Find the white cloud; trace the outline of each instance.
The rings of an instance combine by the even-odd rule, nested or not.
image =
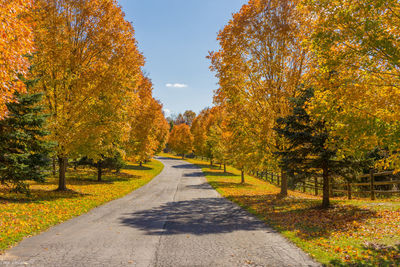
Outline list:
[[[171,88],[184,88],[188,87],[188,85],[180,83],[176,83],[172,84],[173,83],[168,83],[164,86]]]

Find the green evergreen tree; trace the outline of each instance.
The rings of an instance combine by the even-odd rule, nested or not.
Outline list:
[[[287,140],[289,144],[288,148],[277,153],[281,156],[281,166],[294,182],[302,181],[309,177],[318,176],[322,174],[323,180],[323,198],[322,207],[327,209],[330,205],[329,184],[333,174],[343,175],[346,176],[350,172],[356,171],[361,164],[350,159],[337,159],[337,148],[331,148],[326,145],[331,137],[325,122],[321,120],[313,120],[307,112],[305,105],[314,95],[313,89],[310,88],[306,89],[301,89],[301,93],[299,97],[291,99],[293,106],[292,114],[277,120],[277,125],[274,129],[279,135]]]
[[[118,174],[125,165],[125,162],[124,162],[120,153],[115,151],[115,155],[112,157],[106,157],[102,155],[101,157],[102,159],[96,161],[90,158],[86,157],[86,156],[81,158],[77,161],[75,162],[76,166],[89,166],[97,169],[97,179],[99,182],[102,181],[102,177],[103,171],[104,169],[115,170]]]
[[[29,194],[29,187],[25,180],[31,180],[40,182],[44,181],[45,175],[45,170],[50,166],[50,159],[49,154],[53,144],[43,139],[48,133],[44,128],[47,115],[43,114],[43,107],[39,104],[43,94],[23,94],[15,93],[15,101],[7,104],[8,112],[7,117],[0,121],[0,178],[2,183],[11,186],[14,191]]]

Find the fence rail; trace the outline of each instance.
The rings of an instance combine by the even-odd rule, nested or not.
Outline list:
[[[361,179],[368,178],[368,182],[340,183],[330,183],[329,191],[331,196],[334,193],[343,193],[347,194],[348,199],[351,199],[353,194],[369,194],[371,200],[375,200],[377,194],[396,194],[400,193],[400,190],[396,189],[397,190],[386,190],[376,189],[376,186],[392,185],[395,189],[395,186],[400,184],[400,180],[382,181],[376,181],[375,177],[382,177],[395,175],[393,171],[375,172],[371,171],[370,173],[358,176],[357,179]],[[254,172],[253,174],[257,177],[261,179],[266,180],[273,184],[280,186],[281,180],[281,175],[266,171],[261,172]],[[300,189],[304,192],[306,192],[306,189],[311,189],[317,196],[322,190],[322,183],[318,181],[315,177],[313,181],[308,180],[300,184]]]

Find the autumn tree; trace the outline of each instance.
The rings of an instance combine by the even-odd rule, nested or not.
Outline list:
[[[183,159],[186,153],[187,154],[191,152],[193,147],[193,137],[187,124],[181,124],[179,125],[175,125],[170,134],[169,137],[168,143],[171,149],[177,153],[182,155]]]
[[[276,146],[285,146],[273,131],[276,119],[287,114],[290,110],[289,98],[296,95],[296,89],[299,84],[304,73],[307,60],[307,56],[302,43],[307,27],[307,22],[296,8],[298,1],[258,0],[250,0],[238,13],[234,14],[232,19],[218,35],[218,39],[221,47],[219,51],[210,53],[211,67],[219,80],[219,88],[216,92],[214,99],[216,103],[226,106],[229,129],[233,136],[232,140],[235,144],[232,151],[232,159],[242,171],[249,169],[262,169],[268,166],[278,167],[278,160],[273,155]],[[286,195],[286,184],[283,179],[282,188],[282,195]]]
[[[356,173],[362,164],[350,158],[342,158],[337,154],[340,147],[332,148],[327,145],[330,139],[339,139],[332,136],[324,120],[314,120],[307,112],[306,105],[314,95],[313,88],[303,89],[299,97],[292,99],[293,104],[293,110],[291,114],[277,120],[277,125],[274,129],[277,133],[288,141],[289,145],[285,150],[278,152],[281,156],[281,164],[283,169],[296,176],[297,180],[303,181],[307,178],[322,175],[323,181],[323,198],[322,207],[327,209],[330,205],[330,184],[335,175],[347,176],[350,172]]]
[[[59,190],[66,190],[65,175],[67,160],[69,156],[78,156],[83,153],[92,158],[99,158],[113,146],[116,137],[119,138],[124,108],[129,91],[136,87],[131,84],[137,82],[141,73],[140,68],[143,64],[143,58],[137,49],[134,31],[130,23],[125,20],[123,12],[114,0],[36,0],[37,7],[35,11],[35,42],[36,50],[33,61],[33,76],[40,78],[35,88],[36,92],[44,92],[47,110],[50,115],[50,123],[51,139],[57,142],[56,154],[59,160]]]
[[[181,124],[186,123],[184,116],[180,113],[176,116],[176,117],[174,121],[174,125],[178,125]]]
[[[191,110],[186,110],[183,115],[183,116],[185,123],[189,125],[190,126],[191,126],[193,121],[196,116],[196,113]]]
[[[156,130],[156,134],[157,146],[155,152],[155,154],[162,152],[162,151],[166,146],[168,140],[169,134],[170,126],[166,119],[165,118],[163,112],[162,114],[162,109],[159,109],[155,124]]]
[[[29,62],[26,55],[31,54],[33,50],[33,37],[31,23],[31,19],[28,13],[33,7],[33,0],[1,0],[0,3],[0,84],[0,118],[3,118],[6,113],[6,103],[14,99],[14,92],[25,93],[25,84],[17,77],[20,75],[24,75],[28,72]]]
[[[207,108],[203,110],[198,114],[198,115],[193,121],[190,129],[194,139],[193,144],[194,153],[198,156],[207,156],[207,149],[206,145],[207,133],[207,119],[209,115],[211,109]]]
[[[217,106],[213,108],[214,119],[212,122],[206,135],[206,143],[210,150],[211,157],[220,163],[224,165],[224,173],[226,173],[226,165],[231,162],[230,159],[230,151],[233,140],[231,139],[232,135],[228,130],[227,124],[226,113],[223,106]],[[196,139],[196,136],[193,137]],[[196,140],[193,142],[196,143]]]
[[[127,121],[129,126],[129,134],[124,146],[128,158],[138,162],[141,166],[144,161],[148,160],[156,153],[161,151],[164,147],[168,136],[169,126],[162,112],[162,105],[152,97],[152,84],[149,78],[143,77],[137,89],[137,94],[136,103],[130,105]]]
[[[315,89],[315,96],[309,108],[315,118],[325,118],[329,129],[348,143],[340,152],[344,156],[360,157],[377,147],[387,147],[391,156],[384,160],[386,167],[398,168],[399,158],[399,111],[400,106],[398,101],[399,95],[399,60],[400,50],[399,41],[400,3],[396,1],[346,1],[304,1],[302,6],[313,18],[313,32],[308,42],[312,57],[312,63],[309,74],[309,82]],[[330,145],[335,147],[335,141],[331,140]]]

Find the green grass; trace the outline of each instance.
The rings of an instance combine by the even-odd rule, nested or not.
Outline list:
[[[44,183],[31,183],[31,196],[28,197],[20,194],[10,193],[7,188],[0,186],[0,252],[16,244],[24,238],[41,232],[52,226],[87,212],[95,207],[110,201],[121,197],[144,185],[161,172],[164,166],[161,162],[154,160],[140,167],[129,163],[119,174],[106,173],[103,177],[103,182],[96,182],[96,173],[94,170],[86,169],[74,171],[70,169],[67,173],[67,187],[72,191],[64,192],[58,192],[54,191],[57,187],[57,178],[50,178]]]
[[[319,209],[321,198],[299,192],[289,191],[289,196],[284,199],[277,198],[279,188],[269,183],[247,175],[245,177],[245,184],[240,184],[240,171],[228,166],[226,175],[218,166],[210,167],[208,162],[195,159],[186,160],[201,167],[209,183],[223,196],[235,202],[267,223],[318,261],[329,266],[400,266],[400,202],[396,200],[354,200],[332,199],[333,208],[326,210]]]

